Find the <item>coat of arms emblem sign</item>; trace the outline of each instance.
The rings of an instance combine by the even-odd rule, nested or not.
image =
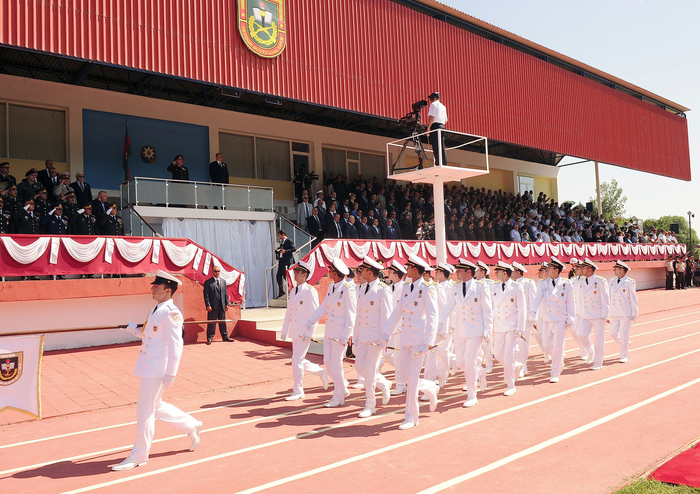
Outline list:
[[[286,46],[286,23],[285,0],[238,0],[238,27],[243,40],[249,49],[262,57],[271,58],[279,56]]]

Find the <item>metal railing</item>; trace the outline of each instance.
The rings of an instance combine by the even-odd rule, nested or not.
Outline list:
[[[147,237],[151,236],[156,237],[162,237],[162,235],[155,230],[134,208],[135,207],[129,204],[126,208],[121,211],[124,224],[125,235]]]
[[[122,209],[132,205],[171,207],[216,208],[224,210],[249,211],[260,211],[269,212],[273,211],[273,187],[264,187],[214,183],[142,177],[135,177],[120,184],[120,205]]]

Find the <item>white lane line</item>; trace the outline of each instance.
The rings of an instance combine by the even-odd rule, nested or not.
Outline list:
[[[103,431],[121,427],[136,425],[135,421],[73,432],[9,444],[0,446],[0,451],[5,451],[9,448],[23,446],[36,443],[90,433]],[[287,394],[277,395],[237,402],[229,405],[225,405],[186,412],[190,414],[194,414],[217,410],[224,408],[232,408],[251,403],[272,400],[276,398],[280,398],[288,396],[292,393],[285,393]],[[700,313],[700,311],[679,315],[657,320],[632,325],[632,327],[657,322]],[[635,335],[637,337],[681,326],[684,324],[677,326],[673,326],[641,334]],[[312,391],[322,388],[320,387],[312,387],[307,390]],[[569,350],[564,353],[576,350],[576,348]],[[538,347],[536,343],[530,347]],[[612,339],[610,343],[615,342]],[[118,451],[124,448],[119,448]]]
[[[436,485],[432,487],[419,492],[418,494],[433,494],[449,488],[481,475],[497,469],[512,462],[538,452],[548,447],[556,444],[585,432],[666,397],[700,383],[700,378],[698,378],[650,398],[625,408],[594,421],[526,449],[485,466]]]
[[[466,427],[478,423],[542,403],[624,377],[698,353],[700,348],[692,351],[679,355],[613,376],[560,392],[468,421],[405,441],[346,459],[315,469],[278,480],[240,492],[239,494],[245,494],[257,492],[307,477],[368,458]],[[318,434],[398,413],[403,409],[396,411],[329,427],[241,449],[148,472],[68,491],[63,494],[77,494],[148,477],[210,462],[277,445]]]

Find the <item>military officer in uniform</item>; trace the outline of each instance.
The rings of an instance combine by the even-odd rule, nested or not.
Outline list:
[[[494,356],[504,367],[504,378],[507,388],[503,395],[510,396],[516,393],[515,383],[522,367],[522,363],[516,359],[517,344],[522,340],[527,318],[525,297],[523,287],[518,283],[511,280],[512,266],[499,260],[495,271],[499,280],[491,285],[493,308]]]
[[[117,208],[116,204],[112,204],[106,215],[103,216],[100,221],[102,235],[120,236],[124,236],[124,230],[123,221],[121,217],[117,215]]]
[[[427,354],[424,378],[428,380],[438,380],[439,387],[443,388],[448,378],[451,364],[454,360],[454,355],[451,351],[452,338],[453,334],[451,321],[449,319],[442,327],[438,326],[437,341],[440,345]],[[441,317],[449,300],[453,297],[453,284],[449,279],[453,271],[452,267],[448,264],[444,263],[438,263],[435,274],[438,292],[438,315]]]
[[[581,316],[578,328],[578,335],[588,356],[587,363],[593,363],[592,370],[599,370],[602,366],[604,355],[605,333],[605,327],[609,312],[609,306],[610,298],[608,282],[602,277],[595,275],[597,265],[587,257],[582,263],[583,280],[579,282],[580,306]],[[591,345],[590,336],[593,331],[595,335],[595,342]]]
[[[572,338],[579,347],[579,355],[584,361],[588,361],[590,356],[590,364],[593,358],[592,353],[589,357],[588,349],[590,346],[590,339],[588,347],[583,341],[583,339],[579,333],[579,329],[581,317],[581,285],[586,277],[582,275],[584,271],[583,265],[583,261],[580,261],[575,258],[571,258],[570,263],[572,267],[569,274],[569,280],[571,281],[574,292],[575,312],[574,325],[569,329]]]
[[[13,222],[10,213],[4,209],[4,201],[0,196],[0,234],[6,234],[13,233],[13,228],[12,230]]]
[[[183,315],[171,299],[182,282],[172,275],[159,270],[152,284],[152,295],[157,304],[147,317],[142,329],[135,323],[130,323],[125,329],[143,340],[134,375],[141,378],[141,382],[137,407],[137,432],[135,444],[127,458],[120,463],[112,467],[112,470],[127,470],[145,464],[148,459],[155,428],[155,420],[159,419],[170,424],[183,434],[187,434],[191,440],[190,451],[194,451],[199,444],[202,423],[174,406],[162,400],[163,392],[173,384],[181,358],[183,346],[182,333]]]
[[[626,263],[618,260],[614,266],[615,277],[611,278],[609,283],[610,289],[610,335],[620,346],[620,363],[627,363],[628,359],[631,322],[637,318],[639,313],[637,296],[636,291],[636,282],[626,275],[630,268]]]
[[[38,192],[37,191],[44,187],[37,181],[37,172],[35,169],[31,169],[25,173],[26,180],[21,182],[18,186],[18,199],[23,205],[30,200],[34,200]]]
[[[92,205],[88,203],[84,207],[83,209],[79,210],[75,221],[75,235],[96,235],[96,220],[92,213]]]
[[[334,391],[331,400],[324,405],[328,407],[335,407],[343,405],[349,393],[344,375],[343,359],[356,319],[356,294],[355,287],[346,281],[346,277],[349,273],[349,269],[341,259],[337,258],[332,261],[328,274],[332,282],[329,286],[326,296],[319,306],[311,315],[305,323],[307,335],[311,333],[313,327],[322,316],[326,315],[324,342],[324,365],[334,384]]]
[[[352,337],[353,352],[355,356],[355,365],[359,375],[363,376],[366,393],[365,407],[359,415],[360,419],[376,414],[376,398],[375,394],[377,387],[382,393],[382,404],[387,405],[390,399],[391,382],[380,373],[378,369],[382,350],[386,345],[382,346],[382,330],[392,312],[393,307],[391,295],[387,285],[379,280],[379,274],[382,269],[381,264],[369,257],[365,257],[361,265],[362,277],[365,283],[357,287],[357,316]]]
[[[10,165],[9,162],[2,162],[0,165],[0,184],[6,184],[0,187],[0,192],[2,192],[8,188],[13,185],[17,186],[17,182],[15,177],[9,174]]]
[[[493,282],[493,280],[489,279],[490,269],[483,261],[477,261],[477,269],[475,274],[475,278],[480,281],[483,281],[487,286],[487,290],[491,288],[490,286]],[[491,342],[482,344],[483,356],[487,373],[491,373],[493,369],[493,346]]]
[[[75,229],[75,222],[78,216],[78,210],[81,210],[80,206],[76,204],[76,195],[72,192],[64,196],[63,210],[63,214],[66,219],[73,230]]]
[[[316,323],[310,329],[304,325],[309,316],[319,307],[318,294],[316,288],[308,284],[307,280],[310,273],[310,266],[301,260],[293,269],[296,287],[291,290],[287,309],[282,327],[281,336],[283,341],[290,337],[292,342],[292,371],[294,380],[292,394],[286,398],[287,402],[305,398],[303,380],[305,371],[321,378],[325,391],[329,384],[327,372],[324,368],[307,360],[306,355],[316,328]]]
[[[513,270],[510,278],[521,285],[524,291],[525,305],[525,312],[527,315],[525,330],[523,334],[524,339],[518,339],[517,344],[516,359],[522,366],[519,372],[519,377],[523,378],[528,371],[527,364],[527,360],[529,356],[529,350],[532,339],[533,328],[535,321],[529,318],[529,309],[532,305],[537,291],[537,286],[535,281],[523,276],[528,271],[523,265],[517,262],[512,263]]]
[[[44,187],[37,191],[37,195],[34,200],[35,206],[35,213],[41,218],[48,216],[53,207],[51,203],[48,199],[48,193]]]
[[[15,225],[22,209],[22,205],[18,198],[18,191],[16,186],[12,185],[7,190],[7,196],[4,200],[4,210],[10,214],[12,224],[11,228],[14,233],[15,230]]]
[[[18,233],[23,234],[32,234],[36,235],[42,233],[41,229],[39,216],[34,213],[35,206],[33,200],[28,200],[25,204],[18,220]]]
[[[390,363],[395,368],[395,386],[391,393],[392,396],[397,396],[403,394],[406,390],[406,382],[402,375],[400,344],[400,332],[396,332],[390,337],[389,346],[399,350],[393,350],[387,347],[383,352],[384,359]],[[391,283],[390,287],[392,299],[392,311],[398,306],[401,298],[401,294],[405,283],[406,270],[398,261],[394,260],[385,272],[386,277]]]
[[[558,383],[563,366],[564,348],[567,328],[574,324],[574,302],[572,286],[569,281],[560,277],[564,264],[555,257],[551,257],[547,270],[550,278],[545,280],[538,286],[538,292],[530,312],[530,319],[535,319],[538,311],[541,307],[543,326],[542,330],[543,345],[546,353],[550,355],[552,360],[550,378],[550,383]]]
[[[539,346],[542,351],[545,364],[551,362],[551,356],[545,351],[542,336],[542,329],[544,326],[542,319],[543,310],[541,306],[537,313],[533,328],[534,328],[533,334]],[[548,262],[543,262],[540,266],[538,272],[538,280],[536,283],[536,288],[535,297],[541,285],[545,285],[549,279],[548,272]],[[531,312],[531,308],[534,304],[534,299],[528,306],[528,311]]]
[[[47,234],[54,235],[67,235],[71,234],[71,230],[67,220],[63,216],[63,207],[59,203],[53,210],[49,212],[49,215],[41,219],[42,226],[46,231]]]
[[[481,392],[485,391],[487,382],[485,371],[481,366],[481,346],[485,343],[490,346],[493,326],[493,309],[490,289],[483,281],[473,278],[477,266],[468,260],[460,257],[455,267],[458,280],[452,288],[452,295],[440,316],[440,331],[444,331],[444,326],[449,317],[454,327],[454,347],[457,365],[465,373],[467,398],[463,406],[467,408],[477,405],[477,384],[479,380]]]
[[[408,278],[403,288],[399,304],[393,311],[386,325],[383,338],[383,346],[387,346],[390,337],[401,324],[401,348],[402,372],[407,384],[406,397],[406,409],[404,422],[399,426],[400,430],[410,429],[418,424],[419,416],[418,394],[419,390],[428,395],[430,402],[430,410],[435,411],[437,404],[437,386],[434,381],[420,380],[420,374],[427,353],[435,341],[438,321],[437,304],[437,290],[434,285],[426,283],[422,276],[424,272],[430,270],[430,266],[415,255],[410,255],[406,265]]]
[[[172,164],[170,164],[166,170],[172,173],[172,179],[177,180],[189,181],[189,176],[188,169],[183,164],[183,156],[178,154],[175,158]]]

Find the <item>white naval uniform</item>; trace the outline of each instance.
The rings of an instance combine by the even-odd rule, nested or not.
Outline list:
[[[436,338],[436,342],[441,344],[429,352],[426,358],[426,365],[424,375],[425,380],[435,380],[440,375],[446,378],[449,373],[450,363],[452,356],[450,349],[452,341],[452,325],[449,319],[442,328],[438,327],[438,333]],[[442,316],[448,301],[453,297],[453,284],[447,280],[436,284],[438,299],[438,317]]]
[[[426,283],[422,277],[413,282],[407,281],[403,288],[399,304],[393,311],[387,322],[385,332],[385,340],[401,325],[401,359],[402,373],[407,385],[405,422],[418,424],[419,416],[418,395],[419,389],[429,395],[437,392],[437,387],[435,383],[420,379],[420,374],[428,348],[434,344],[438,324],[437,307],[437,290],[434,285]]]
[[[343,403],[347,394],[347,383],[344,378],[343,360],[347,344],[355,323],[356,313],[356,290],[354,284],[342,280],[337,283],[330,283],[326,296],[319,306],[311,315],[306,325],[308,329],[324,315],[326,316],[324,341],[324,365],[334,384],[333,400]]]
[[[282,341],[291,338],[293,350],[292,358],[293,386],[293,394],[304,394],[303,381],[304,371],[322,377],[324,372],[323,367],[309,361],[305,358],[316,329],[316,323],[310,328],[304,325],[311,315],[319,306],[317,289],[307,283],[303,283],[291,290],[281,333]]]
[[[489,287],[483,282],[473,278],[465,282],[457,282],[453,287],[453,295],[445,307],[443,312],[440,316],[440,326],[443,326],[449,316],[454,328],[455,351],[458,367],[465,372],[468,400],[476,398],[477,386],[479,371],[484,371],[480,366],[479,353],[482,343],[486,340],[491,340],[493,324],[493,314],[491,294]]]
[[[376,388],[383,390],[391,387],[391,383],[378,370],[382,347],[382,330],[393,309],[391,296],[387,286],[378,279],[362,285],[357,288],[357,314],[356,321],[353,331],[353,352],[355,356],[355,365],[357,372],[365,378],[366,401],[365,409],[376,410]]]
[[[402,375],[401,371],[400,332],[395,332],[391,337],[389,341],[389,346],[400,349],[396,350],[385,349],[383,353],[384,360],[390,363],[395,368],[395,381],[396,385],[395,390],[397,393],[406,388],[406,382]],[[399,282],[392,284],[389,288],[391,292],[392,302],[392,312],[399,304],[403,288],[405,284],[405,281],[401,280]]]
[[[590,277],[581,279],[579,292],[581,314],[579,324],[578,333],[585,350],[589,355],[594,354],[594,366],[601,366],[604,358],[605,326],[609,313],[610,296],[607,280],[594,274]],[[591,345],[590,336],[593,331],[595,332],[595,343]]]
[[[482,345],[482,358],[486,368],[488,372],[491,372],[493,365],[493,342],[484,342]],[[486,284],[486,288],[490,293],[494,281],[485,277],[482,281]]]
[[[519,338],[517,342],[516,359],[522,366],[524,371],[527,372],[527,360],[529,356],[530,346],[532,340],[533,326],[534,320],[529,319],[529,311],[534,301],[535,295],[536,297],[537,286],[535,281],[528,278],[522,277],[515,281],[522,286],[524,294],[526,319],[526,323],[525,330],[523,334],[525,340]]]
[[[584,344],[584,339],[579,333],[581,314],[582,300],[581,285],[585,277],[581,276],[576,276],[570,279],[574,293],[575,313],[574,324],[569,330],[573,340],[574,340],[579,347],[582,357],[586,358],[589,352],[590,340],[589,341],[589,345]]]
[[[520,284],[509,279],[505,282],[494,282],[491,286],[493,309],[494,354],[496,358],[504,366],[504,379],[509,390],[514,388],[522,364],[516,360],[516,346],[523,340],[519,337],[524,333],[527,318],[525,298],[523,288]]]
[[[533,332],[533,334],[541,350],[546,361],[552,356],[545,350],[542,335],[542,331],[544,327],[544,323],[542,318],[543,310],[541,306],[537,311],[534,321],[537,326]],[[544,286],[551,278],[547,278],[542,280],[537,280],[535,287],[535,299],[541,285],[546,289]],[[534,304],[534,298],[528,305],[528,311],[530,311],[529,319],[532,317],[532,308]]]
[[[554,281],[550,277],[538,286],[538,292],[529,316],[533,319],[538,309],[542,309],[543,330],[542,335],[544,350],[552,356],[551,372],[550,376],[558,378],[563,368],[563,361],[566,332],[566,327],[573,324],[575,311],[573,290],[570,282],[558,276]]]
[[[143,339],[134,375],[141,378],[141,382],[137,407],[137,438],[129,456],[134,462],[141,463],[147,461],[155,429],[155,418],[168,423],[184,435],[190,433],[199,423],[195,418],[172,405],[162,401],[164,376],[176,376],[183,349],[182,333],[183,316],[171,299],[157,305],[149,315],[142,330],[132,331],[132,334]]]
[[[614,277],[610,279],[609,285],[610,291],[610,311],[609,315],[610,321],[610,335],[620,346],[620,359],[627,359],[629,352],[629,345],[631,322],[637,318],[639,313],[637,296],[636,291],[636,282],[631,278],[625,276],[621,278]]]

